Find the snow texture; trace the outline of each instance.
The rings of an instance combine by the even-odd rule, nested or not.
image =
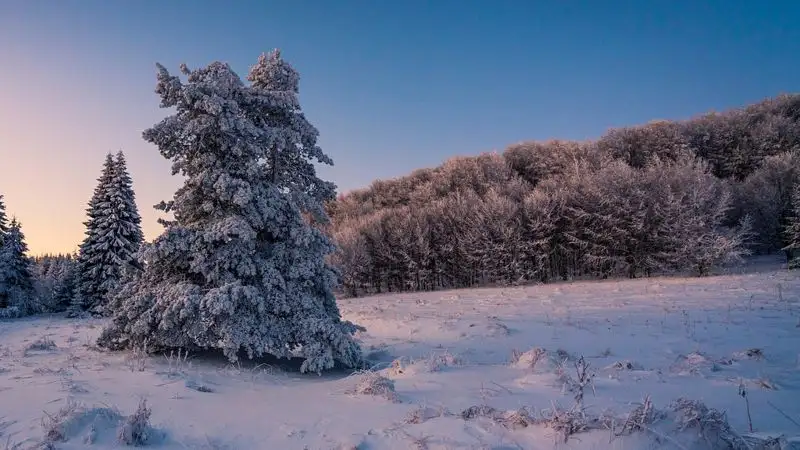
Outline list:
[[[243,351],[249,359],[266,354],[283,358],[302,357],[301,371],[317,372],[333,368],[336,362],[352,367],[361,365],[361,351],[352,336],[360,327],[342,320],[332,290],[337,277],[324,258],[334,250],[326,235],[309,223],[327,220],[321,201],[332,197],[333,185],[317,180],[313,162],[332,163],[316,144],[317,131],[302,115],[297,97],[299,75],[275,52],[262,56],[251,71],[249,87],[225,64],[216,62],[195,71],[183,66],[186,84],[159,65],[157,89],[163,107],[177,111],[143,133],[145,140],[156,145],[164,157],[173,161],[173,172],[185,176],[185,184],[176,192],[172,201],[156,206],[174,215],[163,234],[139,253],[138,270],[113,299],[114,320],[97,341],[103,347],[115,349],[148,347],[149,352],[173,348],[222,350],[231,361],[237,361]]]
[[[230,363],[210,353],[148,355],[140,351],[104,352],[92,344],[108,319],[73,320],[54,315],[0,322],[0,442],[20,443],[22,449],[40,442],[54,423],[59,449],[119,448],[120,429],[145,430],[150,447],[168,449],[338,449],[405,450],[410,448],[453,449],[697,450],[799,448],[800,330],[800,273],[789,271],[773,257],[738,273],[700,278],[658,278],[388,295],[342,300],[342,315],[369,327],[361,336],[372,370],[352,375],[334,371],[318,376],[301,375],[276,359]],[[582,355],[594,377],[583,393],[584,411],[574,409],[576,393],[567,389],[581,383],[576,366]],[[431,371],[429,361],[457,360]],[[500,322],[510,331],[499,335],[495,330]],[[744,384],[746,399],[738,394]]]

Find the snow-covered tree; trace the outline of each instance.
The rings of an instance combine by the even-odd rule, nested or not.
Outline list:
[[[72,304],[77,293],[78,279],[78,267],[75,259],[71,257],[60,259],[59,272],[54,281],[51,308],[52,311],[59,312],[67,310]]]
[[[760,167],[740,183],[735,183],[735,194],[732,215],[734,220],[748,215],[752,218],[755,234],[752,249],[758,253],[767,254],[777,251],[788,244],[784,231],[791,216],[791,206],[792,189],[795,184],[800,182],[800,152],[787,152],[765,157]]]
[[[123,152],[119,151],[116,156],[114,175],[114,179],[110,196],[114,210],[116,219],[113,223],[113,234],[118,238],[115,244],[115,254],[125,263],[130,262],[134,257],[144,239],[141,227],[141,220],[135,200],[135,195],[132,185],[132,180],[128,171],[125,157]]]
[[[0,249],[0,308],[9,308],[10,311],[4,312],[4,316],[22,316],[31,314],[37,311],[38,307],[36,299],[31,268],[31,262],[27,255],[28,248],[20,224],[16,219],[12,219],[5,237],[3,245]]]
[[[91,299],[90,303],[100,303],[105,293],[100,290],[100,285],[104,280],[100,277],[106,274],[102,266],[104,250],[99,245],[98,231],[100,224],[107,216],[106,212],[108,207],[108,191],[113,180],[114,162],[112,155],[108,153],[105,159],[102,171],[86,210],[88,220],[84,222],[85,228],[85,237],[79,248],[78,259],[78,291],[83,299]]]
[[[82,298],[81,303],[95,313],[106,313],[105,308],[109,298],[115,291],[121,279],[123,267],[133,260],[133,255],[138,249],[143,239],[140,223],[140,217],[135,202],[131,179],[127,171],[124,155],[120,151],[115,160],[111,154],[107,155],[100,178],[87,209],[86,236],[80,247],[79,258],[79,282],[78,289]]]
[[[792,194],[792,215],[786,228],[786,240],[788,244],[784,249],[787,253],[790,268],[800,268],[800,182],[795,184]]]
[[[333,163],[316,144],[318,131],[302,115],[297,97],[299,74],[275,52],[262,56],[250,72],[248,87],[225,63],[216,62],[195,71],[182,66],[186,84],[159,65],[157,90],[163,106],[177,111],[144,133],[144,139],[157,145],[162,155],[173,162],[173,173],[181,173],[186,181],[170,201],[156,207],[175,216],[163,234],[139,253],[140,271],[123,286],[113,303],[114,318],[97,342],[103,347],[117,349],[143,346],[153,350],[179,347],[220,349],[234,362],[243,350],[249,356],[303,357],[302,371],[318,372],[333,367],[335,362],[356,367],[362,360],[360,348],[352,336],[360,327],[342,320],[332,291],[336,276],[324,259],[335,249],[327,237],[304,218],[303,213],[312,213],[319,222],[326,218],[322,202],[333,197],[334,186],[317,178],[313,162]]]
[[[0,248],[2,248],[6,236],[9,230],[8,227],[8,221],[6,213],[5,205],[3,199],[3,195],[0,194]]]
[[[62,312],[70,305],[73,289],[76,260],[73,254],[60,254],[56,255],[48,254],[33,258],[33,272],[35,280],[34,284],[36,289],[38,301],[44,312]]]

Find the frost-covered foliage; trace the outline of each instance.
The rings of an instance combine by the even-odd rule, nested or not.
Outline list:
[[[324,259],[335,249],[324,233],[309,224],[303,213],[313,214],[316,224],[327,220],[321,203],[333,197],[334,186],[317,178],[313,162],[332,163],[316,144],[318,131],[303,116],[297,98],[299,75],[276,51],[262,56],[251,70],[247,86],[227,64],[216,62],[195,71],[182,66],[187,83],[159,65],[157,89],[163,107],[177,111],[144,133],[144,139],[158,146],[162,155],[173,161],[173,172],[185,176],[185,182],[171,200],[156,207],[175,216],[163,234],[139,253],[139,270],[113,300],[114,318],[97,343],[111,349],[142,347],[146,340],[148,349],[185,348],[219,348],[234,362],[243,350],[249,356],[303,357],[302,371],[318,372],[333,367],[335,360],[347,366],[361,365],[361,351],[352,336],[360,327],[342,320],[332,290],[336,276]]]
[[[792,213],[790,217],[785,231],[787,244],[784,250],[788,252],[789,266],[792,268],[800,268],[800,181],[794,185],[791,202],[792,206]]]
[[[69,254],[61,254],[53,255],[49,254],[32,258],[34,264],[33,271],[37,295],[44,311],[51,312],[60,312],[65,311],[72,301],[76,285],[75,273],[77,269],[77,260],[75,255]]]
[[[755,233],[752,245],[753,250],[759,253],[767,253],[778,250],[788,245],[784,231],[791,216],[791,203],[792,189],[795,184],[800,183],[800,152],[787,152],[765,158],[761,166],[743,181],[734,185],[735,195],[733,217],[736,218],[745,215],[751,216]]]
[[[0,250],[2,252],[8,231],[8,221],[5,206],[2,195],[0,195]],[[0,283],[0,308],[7,308],[9,305],[7,295],[4,286]],[[0,280],[4,275],[5,268],[2,264],[2,261],[0,261]]]
[[[7,317],[22,316],[32,314],[39,310],[39,305],[35,293],[30,259],[27,255],[28,248],[20,224],[16,219],[12,219],[5,234],[2,247],[0,247],[0,317]]]
[[[623,161],[633,167],[641,168],[646,166],[656,158],[663,160],[673,160],[683,154],[688,148],[688,139],[682,132],[681,123],[665,121],[655,121],[645,125],[614,129],[610,130],[598,140],[597,145],[599,150]]]
[[[636,276],[679,270],[707,273],[711,264],[737,260],[744,250],[762,253],[776,252],[785,246],[783,231],[787,223],[789,188],[798,175],[797,157],[800,146],[800,95],[784,95],[736,110],[703,115],[686,121],[655,121],[642,126],[612,129],[595,142],[550,141],[517,143],[498,153],[452,158],[439,167],[417,170],[407,176],[389,180],[376,180],[369,188],[353,191],[327,205],[333,221],[329,231],[341,248],[331,260],[341,272],[346,295],[377,292],[442,289],[584,277]],[[706,230],[685,242],[672,241],[676,247],[664,253],[667,238],[642,234],[682,225],[689,227],[674,236],[691,236],[692,230]],[[644,226],[652,209],[681,207],[680,221],[670,216],[670,224]],[[674,179],[668,187],[653,167],[669,166]],[[714,221],[690,220],[698,209]],[[696,253],[686,242],[699,243]],[[693,168],[692,155],[701,161]],[[688,187],[700,189],[695,197]],[[688,186],[679,187],[683,176]]]
[[[5,237],[8,232],[8,220],[5,205],[3,198],[3,195],[0,194],[0,247],[3,244]]]
[[[575,171],[572,176],[550,186],[554,195],[566,198],[563,213],[567,226],[562,238],[579,256],[589,273],[599,276],[607,276],[622,272],[631,277],[659,272],[689,270],[702,275],[718,264],[738,260],[744,253],[744,242],[749,231],[749,223],[732,230],[723,227],[731,202],[731,193],[723,183],[708,172],[704,164],[689,155],[674,155],[675,161],[665,161],[656,157],[640,171],[620,161],[614,162],[591,176],[584,176],[582,171]]]
[[[641,276],[678,272],[707,274],[713,267],[742,259],[751,228],[746,216],[728,226],[732,197],[730,185],[712,175],[707,164],[683,150],[676,150],[664,158],[653,156],[641,168],[587,149],[569,149],[549,175],[538,162],[540,148],[517,146],[513,160],[516,170],[523,170],[528,181],[522,180],[495,154],[471,161],[453,161],[440,168],[444,186],[451,183],[450,194],[439,200],[418,201],[409,195],[409,205],[387,207],[361,216],[346,197],[332,207],[334,218],[332,232],[340,248],[332,260],[341,270],[347,295],[363,292],[436,289],[491,284],[507,284],[579,277]],[[527,163],[524,154],[526,148],[537,154]],[[486,181],[485,173],[494,173],[494,181]],[[372,197],[373,205],[385,200]],[[553,149],[570,148],[556,143]]]
[[[101,175],[87,209],[86,236],[80,247],[78,259],[79,281],[78,290],[82,299],[81,303],[92,312],[104,314],[109,297],[115,292],[122,277],[124,267],[133,260],[143,240],[143,236],[140,225],[141,220],[135,202],[131,179],[127,171],[124,154],[120,151],[115,159],[110,153],[106,157]]]

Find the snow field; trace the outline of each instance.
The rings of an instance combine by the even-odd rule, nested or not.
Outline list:
[[[320,375],[299,375],[281,361],[244,361],[232,366],[221,355],[189,354],[146,355],[142,352],[104,352],[93,345],[105,321],[69,319],[58,316],[36,317],[0,322],[0,448],[27,448],[45,440],[58,449],[111,448],[139,439],[156,448],[259,449],[625,449],[798,448],[800,432],[800,287],[798,274],[773,267],[750,273],[702,278],[661,278],[385,295],[339,301],[345,318],[368,328],[358,335],[373,369],[352,374],[336,371]],[[695,404],[673,402],[681,398],[695,400],[726,414],[730,430],[714,428],[716,416]],[[784,436],[770,445],[769,437]]]

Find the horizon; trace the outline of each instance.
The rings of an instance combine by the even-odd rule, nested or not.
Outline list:
[[[448,158],[501,150],[519,141],[598,139],[609,128],[639,125],[655,120],[683,120],[709,112],[741,107],[783,93],[799,92],[800,50],[800,4],[784,0],[756,6],[719,1],[637,3],[616,1],[600,6],[587,2],[558,5],[512,0],[493,5],[477,1],[443,0],[432,5],[418,0],[395,4],[365,1],[271,3],[241,1],[229,6],[207,1],[174,1],[164,5],[150,0],[127,4],[111,4],[97,0],[53,2],[0,0],[0,40],[14,44],[0,47],[4,68],[0,73],[0,186],[8,216],[19,219],[32,255],[72,252],[83,239],[85,210],[107,153],[125,152],[146,239],[151,240],[163,230],[151,205],[170,199],[182,178],[170,175],[170,163],[141,138],[141,132],[165,117],[154,92],[157,61],[176,74],[183,61],[194,69],[217,60],[228,62],[243,79],[260,54],[280,47],[283,57],[301,73],[300,100],[305,114],[320,132],[319,146],[334,160],[334,168],[320,167],[320,177],[336,182],[339,194],[368,186],[373,180],[401,177],[416,169],[437,166]]]

